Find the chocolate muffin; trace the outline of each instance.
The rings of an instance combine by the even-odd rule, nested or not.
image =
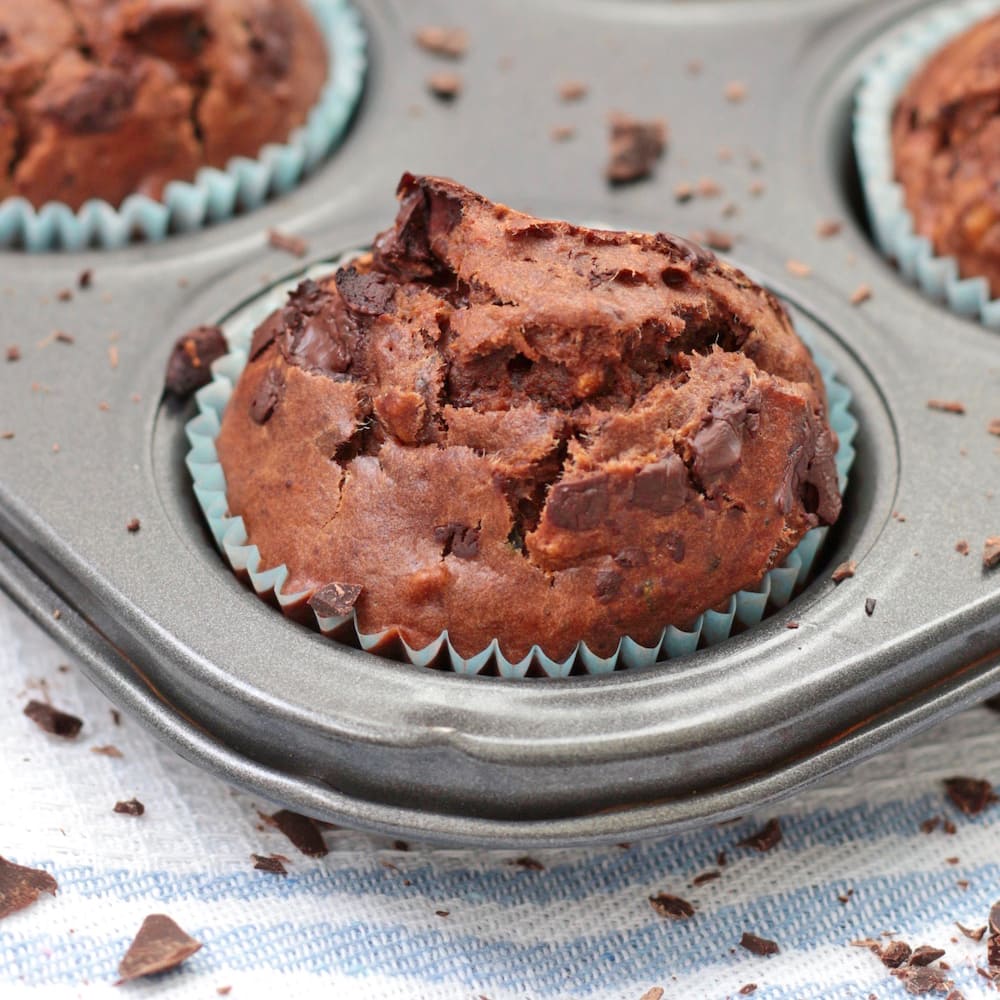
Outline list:
[[[910,81],[895,108],[892,124],[892,147],[896,173],[918,233],[929,239],[937,255],[957,258],[962,277],[983,276],[988,280],[992,297],[1000,296],[1000,67],[1000,13],[975,25],[940,49]]]
[[[300,0],[0,0],[0,152],[5,168],[0,176],[0,197],[21,195],[37,206],[55,199],[76,208],[90,198],[101,198],[115,205],[134,192],[158,198],[169,180],[191,180],[201,166],[223,167],[235,155],[256,156],[265,143],[284,141],[294,128],[304,123],[327,78],[327,50],[318,26]]]
[[[705,249],[674,236],[603,231],[529,217],[442,178],[403,176],[396,224],[376,239],[373,249],[320,282],[306,281],[255,331],[248,362],[226,410],[217,443],[231,514],[242,516],[266,566],[288,565],[285,593],[309,593],[320,616],[354,605],[362,633],[395,628],[412,647],[423,647],[446,629],[460,656],[472,657],[496,638],[508,659],[519,660],[537,643],[554,660],[569,656],[580,639],[599,655],[611,655],[623,634],[651,646],[667,624],[686,625],[781,562],[809,528],[836,520],[841,507],[821,377],[777,299]]]

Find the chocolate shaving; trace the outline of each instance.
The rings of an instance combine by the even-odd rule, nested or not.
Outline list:
[[[986,925],[976,928],[969,928],[956,921],[956,926],[964,936],[977,942],[981,941],[985,934],[987,929]]]
[[[145,811],[145,806],[138,800],[134,798],[129,800],[117,802],[113,808],[114,813],[133,816],[142,816]]]
[[[760,830],[737,842],[736,846],[752,848],[760,852],[765,852],[770,850],[782,841],[782,831],[779,818],[772,818]]]
[[[342,617],[351,613],[363,589],[360,585],[341,583],[330,583],[313,594],[307,602],[319,618]]]
[[[926,966],[939,959],[945,954],[945,950],[926,945],[922,945],[912,951],[909,961],[909,966]]]
[[[82,729],[83,721],[78,717],[61,711],[48,704],[31,699],[22,712],[47,733],[66,739],[74,739]]]
[[[228,352],[228,346],[220,328],[216,326],[202,325],[191,330],[180,337],[175,344],[167,364],[165,379],[165,390],[182,399],[209,383],[212,377],[210,364]]]
[[[721,878],[721,872],[717,870],[709,870],[694,877],[691,884],[695,887],[698,887],[704,884],[715,880]]]
[[[982,812],[990,805],[998,801],[997,797],[994,793],[992,784],[986,780],[959,776],[945,779],[944,783],[947,796],[954,805],[964,814],[968,816],[973,816]]]
[[[298,258],[302,258],[308,253],[309,245],[305,240],[300,237],[273,229],[268,230],[267,237],[269,245],[276,249],[287,253]]]
[[[512,860],[508,863],[524,870],[537,871],[545,871],[545,866],[541,862],[529,856],[523,856]]]
[[[17,865],[0,856],[0,920],[36,902],[42,891],[55,895],[58,888],[55,878],[46,871]]]
[[[327,855],[328,851],[316,821],[311,818],[286,809],[283,809],[270,816],[261,817],[279,829],[301,853],[311,857],[322,857]]]
[[[927,408],[959,415],[964,415],[966,411],[964,404],[959,401],[939,399],[929,399],[927,402]]]
[[[642,121],[622,113],[615,113],[610,118],[609,159],[605,172],[606,179],[613,184],[625,184],[648,177],[665,150],[667,139],[667,124],[661,119]]]
[[[119,964],[119,980],[116,985],[138,978],[173,969],[201,949],[202,944],[188,935],[169,917],[163,914],[154,914],[146,917],[136,936]]]
[[[254,869],[268,872],[275,875],[287,876],[288,873],[280,857],[274,854],[265,856],[256,854],[251,854],[251,858],[254,863]]]
[[[740,942],[741,946],[752,953],[759,956],[770,956],[778,953],[780,949],[777,942],[759,936],[750,932],[743,932]]]
[[[666,893],[661,893],[648,898],[653,909],[659,916],[675,920],[690,919],[694,914],[695,910],[691,903],[680,897]]]

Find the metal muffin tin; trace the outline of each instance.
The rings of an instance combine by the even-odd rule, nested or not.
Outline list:
[[[18,342],[23,360],[0,365],[0,429],[15,432],[0,448],[0,584],[78,657],[99,687],[181,753],[230,781],[305,813],[361,828],[452,843],[543,845],[625,840],[705,824],[785,794],[1000,690],[1000,576],[981,570],[983,539],[1000,531],[1000,464],[985,423],[1000,412],[1000,337],[921,298],[878,256],[863,230],[849,144],[851,93],[878,37],[921,3],[848,0],[721,0],[690,2],[589,0],[359,1],[370,35],[371,61],[367,90],[351,135],[327,165],[291,195],[224,226],[121,252],[56,256],[2,255],[0,347]],[[715,226],[741,235],[731,256],[823,327],[819,348],[837,362],[861,426],[844,514],[822,557],[828,567],[855,558],[858,575],[835,588],[826,571],[784,611],[720,646],[648,670],[561,681],[466,678],[407,666],[333,644],[264,605],[229,573],[198,518],[184,464],[183,424],[194,408],[161,401],[163,367],[176,335],[220,318],[299,265],[265,243],[269,226],[307,238],[312,262],[364,244],[394,216],[394,185],[403,170],[447,174],[519,209],[618,227],[686,232]],[[672,144],[654,179],[613,191],[603,181],[607,112],[668,117]],[[471,33],[470,53],[452,68],[413,47],[412,30],[433,23],[462,25]],[[440,67],[461,72],[466,88],[450,107],[425,95],[424,79]],[[727,195],[676,205],[673,185],[706,175],[719,181]],[[560,103],[555,90],[568,77],[586,80],[591,92],[581,103]],[[55,295],[89,267],[94,285],[65,303]],[[828,215],[846,221],[841,236],[819,241],[814,225]],[[965,417],[927,409],[932,397],[964,401]],[[788,257],[808,261],[814,275],[795,279],[784,267]],[[578,128],[570,142],[552,142],[549,128],[566,122]],[[748,88],[742,104],[725,100],[725,85],[738,79]],[[57,328],[72,333],[76,343],[36,345]],[[849,295],[864,280],[874,299],[855,309]],[[719,218],[729,197],[742,207],[736,218]],[[759,199],[746,194],[755,178],[767,186]],[[967,558],[954,551],[960,537],[973,547]],[[719,146],[733,150],[732,163],[719,163]]]

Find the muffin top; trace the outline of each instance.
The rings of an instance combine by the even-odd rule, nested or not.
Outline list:
[[[762,577],[815,525],[835,521],[841,506],[821,378],[777,299],[708,251],[678,237],[595,230],[526,216],[443,178],[403,176],[396,225],[376,238],[374,248],[321,282],[306,281],[257,330],[217,440],[231,514],[241,514],[266,566],[287,564],[286,593],[318,591],[338,583],[357,599],[358,626],[366,633],[395,627],[412,646],[422,647],[446,629],[459,654],[471,657],[497,638],[506,657],[519,660],[536,643],[555,660],[567,657],[581,638],[600,655],[611,654],[623,634],[650,646],[668,623],[682,626]]]
[[[89,198],[102,198],[116,205],[133,192],[159,198],[167,181],[192,178],[202,165],[221,167],[234,155],[256,156],[264,143],[284,141],[295,127],[304,123],[327,78],[327,53],[319,28],[299,0],[0,0],[0,154],[6,167],[0,180],[0,196],[21,195],[36,205],[55,199],[78,207]]]
[[[892,144],[897,179],[903,187],[907,207],[913,215],[917,232],[929,239],[938,255],[957,257],[962,277],[985,276],[989,281],[992,297],[1000,296],[1000,82],[1000,14],[976,24],[940,49],[910,81],[895,108],[892,125]]]

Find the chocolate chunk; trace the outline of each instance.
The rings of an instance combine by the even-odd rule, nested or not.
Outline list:
[[[434,55],[457,59],[461,57],[466,53],[468,46],[468,34],[464,29],[456,27],[430,26],[420,27],[415,33],[414,38],[417,45],[426,51]]]
[[[875,598],[870,597],[866,598],[864,607],[865,613],[868,617],[873,616],[877,603]]]
[[[294,21],[289,9],[281,5],[268,5],[254,10],[248,17],[250,32],[249,46],[252,54],[254,76],[261,78],[264,83],[275,83],[283,80],[288,76],[292,64]]]
[[[921,995],[929,993],[946,993],[952,984],[940,970],[928,968],[917,967],[911,969],[901,970],[900,976],[904,981],[907,992],[913,995]]]
[[[689,484],[687,468],[681,458],[675,454],[671,454],[658,461],[643,467],[636,475],[633,481],[631,502],[636,506],[664,516],[673,513],[683,508],[689,493]]]
[[[740,462],[742,451],[742,440],[739,430],[727,421],[711,419],[706,425],[699,430],[691,440],[691,449],[695,456],[694,470],[701,479],[711,479],[732,468]]]
[[[436,542],[444,547],[443,556],[453,555],[461,559],[471,559],[478,556],[480,528],[452,522],[446,525],[434,527],[434,537]]]
[[[427,78],[427,88],[432,95],[442,101],[451,101],[460,95],[463,86],[462,79],[457,73],[449,72],[436,72]]]
[[[141,521],[137,518],[131,518],[126,524],[126,531],[133,534],[138,533],[141,527]]]
[[[86,77],[77,84],[61,102],[52,102],[45,109],[45,114],[69,130],[81,135],[113,131],[121,125],[134,100],[136,91],[136,80],[128,73],[118,68],[93,66]]]
[[[199,326],[184,334],[176,341],[167,364],[165,379],[166,390],[182,398],[209,383],[212,377],[210,364],[228,352],[228,345],[220,328],[216,326]]]
[[[614,558],[614,562],[623,568],[628,569],[637,568],[648,564],[648,557],[641,549],[635,548],[624,548]]]
[[[695,911],[691,903],[684,899],[664,892],[650,897],[649,901],[654,910],[659,916],[675,920],[687,919],[693,916]]]
[[[367,316],[376,316],[395,312],[396,308],[394,298],[397,286],[386,275],[379,272],[360,273],[352,266],[338,269],[335,279],[338,291],[351,312]]]
[[[944,781],[947,797],[962,813],[968,816],[973,816],[982,812],[990,805],[998,801],[997,797],[994,793],[992,784],[988,780],[965,777],[952,777]]]
[[[114,813],[133,816],[140,816],[144,814],[145,810],[143,803],[133,797],[132,799],[125,801],[120,801],[115,804],[113,808]]]
[[[988,920],[990,934],[993,936],[1000,936],[1000,902],[996,902],[991,907]]]
[[[966,927],[960,923],[956,922],[956,926],[964,936],[977,942],[981,941],[988,928],[984,925],[980,927],[971,929]]]
[[[608,510],[609,502],[607,475],[596,474],[571,482],[559,482],[551,489],[545,508],[548,517],[555,526],[570,531],[579,532],[593,530],[600,525]]]
[[[251,858],[254,862],[253,869],[283,876],[287,876],[288,873],[281,858],[274,854],[266,856],[255,854],[251,854]]]
[[[650,176],[656,162],[663,154],[667,139],[667,123],[661,119],[642,121],[624,114],[617,113],[612,115],[610,123],[609,158],[605,173],[607,180],[614,184],[628,183]]]
[[[270,368],[265,375],[250,404],[250,417],[256,423],[262,425],[268,421],[282,398],[285,386],[285,377],[282,370],[275,368]]]
[[[24,708],[23,713],[47,733],[67,739],[74,739],[82,729],[83,722],[80,718],[56,709],[50,705],[36,700],[31,700]]]
[[[964,415],[966,411],[964,404],[959,401],[939,399],[929,399],[927,402],[927,408],[959,415]]]
[[[270,816],[263,817],[266,821],[277,827],[293,844],[301,853],[313,857],[322,857],[327,855],[328,851],[316,821],[311,818],[285,809],[283,809]]]
[[[760,852],[767,852],[781,842],[783,835],[779,818],[772,818],[757,832],[737,842],[736,846],[752,848]]]
[[[251,343],[248,361],[253,361],[281,334],[286,330],[286,317],[283,310],[277,310],[268,317],[255,329]]]
[[[944,956],[945,950],[926,945],[922,945],[914,949],[909,959],[909,966],[926,966]]]
[[[308,606],[321,618],[342,617],[351,613],[363,589],[361,585],[333,582],[316,591],[308,600]]]
[[[671,530],[666,533],[662,541],[664,547],[674,561],[679,564],[683,562],[685,557],[686,547],[684,536],[679,531]]]
[[[983,562],[984,569],[990,569],[994,568],[1000,564],[1000,536],[993,536],[987,538],[984,545]]]
[[[173,969],[201,949],[202,944],[188,935],[168,915],[154,914],[146,917],[138,932],[119,965],[119,983]]]
[[[836,585],[854,576],[857,568],[857,563],[853,560],[847,560],[837,566],[831,575],[831,579]]]
[[[778,953],[780,949],[778,945],[775,941],[761,937],[750,932],[743,932],[740,942],[740,945],[747,950],[758,956],[769,956]]]
[[[705,270],[718,262],[715,254],[698,243],[673,234],[658,232],[653,237],[656,249],[682,262],[686,263],[696,270]],[[664,278],[666,284],[671,283]]]
[[[595,582],[595,596],[600,603],[610,603],[620,593],[623,581],[622,575],[613,570],[607,569],[597,571]]]
[[[269,229],[267,235],[268,243],[272,247],[296,257],[301,258],[308,254],[309,244],[300,237],[285,233],[276,229]]]
[[[0,920],[36,902],[41,892],[47,892],[55,896],[58,886],[55,878],[46,871],[17,865],[0,856]]]

